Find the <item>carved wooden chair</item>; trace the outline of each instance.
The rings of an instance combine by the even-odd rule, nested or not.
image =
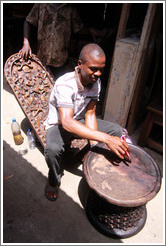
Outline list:
[[[46,143],[44,126],[44,122],[46,118],[48,111],[48,102],[51,91],[53,87],[54,83],[53,77],[51,75],[46,69],[40,60],[34,54],[27,60],[22,59],[18,52],[8,58],[5,64],[4,70],[5,76],[14,94],[24,113],[28,119],[39,141],[44,148]],[[71,148],[77,148],[81,151],[87,144],[87,140],[83,139],[74,139],[71,144]]]

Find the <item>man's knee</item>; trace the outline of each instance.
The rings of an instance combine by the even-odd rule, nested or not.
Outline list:
[[[59,144],[55,143],[47,143],[44,151],[46,157],[51,156],[58,156],[62,153],[63,149]]]
[[[116,136],[121,137],[123,132],[123,128],[118,124],[114,123],[110,123],[110,133],[108,134]]]
[[[116,135],[119,137],[121,137],[123,132],[123,129],[120,125],[116,124],[115,123],[115,127]]]

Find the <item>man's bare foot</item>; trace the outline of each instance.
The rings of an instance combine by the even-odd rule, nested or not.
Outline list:
[[[58,198],[59,186],[58,185],[56,186],[52,186],[49,182],[46,184],[45,191],[45,195],[48,200],[54,201]]]

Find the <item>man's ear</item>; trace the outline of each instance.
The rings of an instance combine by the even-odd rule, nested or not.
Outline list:
[[[79,58],[78,62],[78,66],[81,66],[82,64],[82,62]]]

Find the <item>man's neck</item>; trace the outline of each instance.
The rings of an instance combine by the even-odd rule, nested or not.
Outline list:
[[[84,79],[83,81],[83,77],[82,79],[80,73],[79,75],[80,81],[83,87],[85,87],[89,89],[92,89],[93,85],[94,84],[87,84],[87,83]]]

